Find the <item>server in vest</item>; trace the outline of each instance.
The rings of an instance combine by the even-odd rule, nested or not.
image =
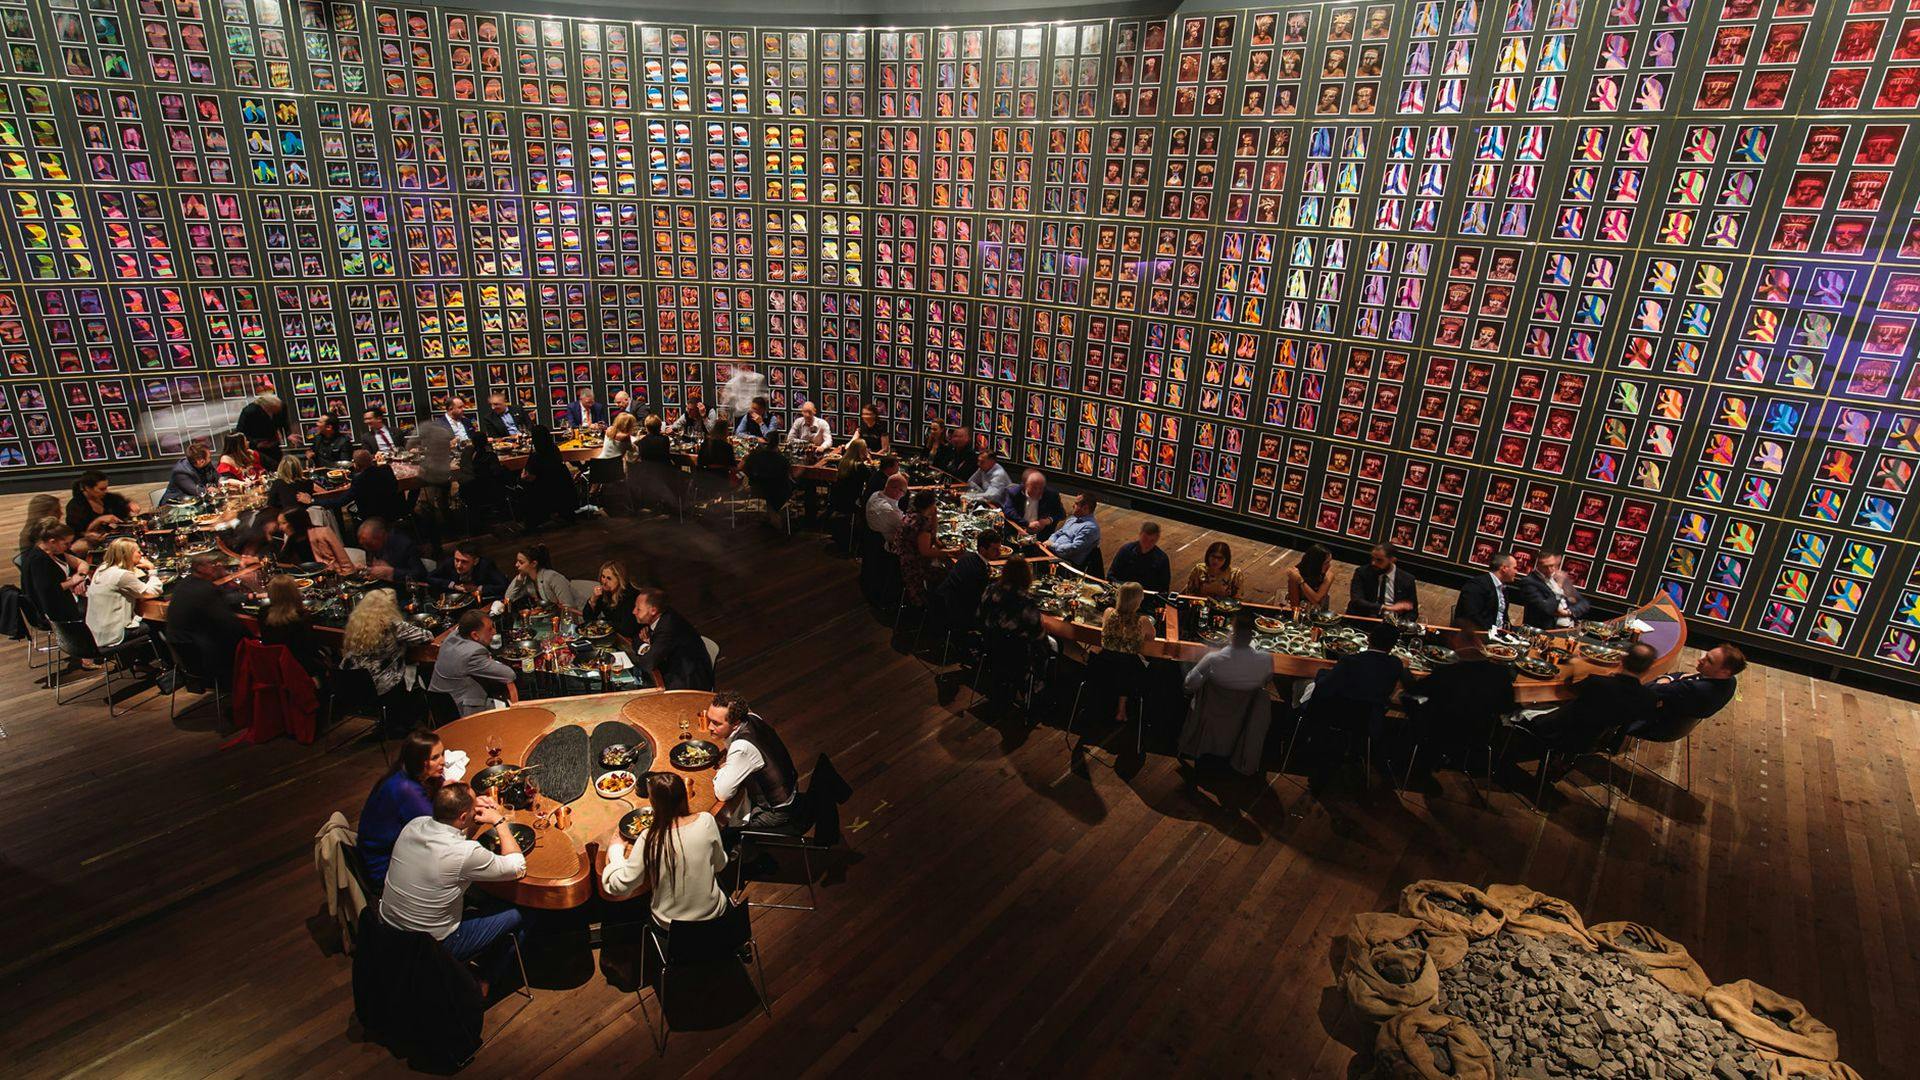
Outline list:
[[[804,834],[812,824],[798,792],[798,774],[788,750],[770,724],[751,711],[746,699],[732,692],[717,692],[707,711],[708,730],[724,747],[724,756],[712,782],[716,799],[712,812],[715,818],[733,830],[745,829],[794,835]]]

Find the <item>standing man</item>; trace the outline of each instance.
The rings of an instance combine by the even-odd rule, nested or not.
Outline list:
[[[250,446],[261,456],[263,468],[270,472],[276,468],[282,455],[282,442],[297,446],[299,439],[292,433],[282,400],[273,393],[262,393],[241,410],[235,424],[235,430],[247,439]]]
[[[1508,588],[1518,576],[1516,559],[1511,553],[1494,556],[1488,573],[1471,578],[1460,591],[1452,619],[1454,626],[1472,625],[1502,631],[1508,626],[1509,601]]]
[[[1372,549],[1369,563],[1357,568],[1352,579],[1347,614],[1378,618],[1392,612],[1416,620],[1419,616],[1417,587],[1412,574],[1397,566],[1397,551],[1392,543],[1380,543]]]
[[[1130,581],[1138,583],[1149,593],[1165,593],[1170,590],[1171,582],[1170,562],[1165,550],[1159,546],[1161,528],[1156,522],[1149,521],[1143,523],[1137,540],[1124,545],[1115,555],[1108,567],[1107,579],[1115,583]]]

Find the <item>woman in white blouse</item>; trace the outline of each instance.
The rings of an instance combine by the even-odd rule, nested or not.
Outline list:
[[[616,835],[608,846],[602,882],[608,896],[624,896],[646,887],[651,889],[650,906],[657,923],[703,921],[719,917],[728,910],[729,900],[719,884],[719,875],[728,862],[717,823],[709,812],[692,813],[683,779],[675,773],[660,772],[648,774],[646,785],[653,812],[653,827],[641,831],[630,854]]]
[[[638,420],[631,412],[621,412],[611,421],[604,434],[604,440],[596,457],[600,459],[625,458],[631,455],[639,426]]]
[[[103,648],[122,644],[135,629],[134,638],[146,635],[135,609],[139,600],[159,595],[161,586],[149,577],[154,564],[144,558],[135,540],[122,538],[109,543],[98,570],[94,572],[87,590],[86,621],[97,645]]]

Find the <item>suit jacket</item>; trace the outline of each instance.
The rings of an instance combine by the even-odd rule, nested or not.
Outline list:
[[[1470,578],[1460,591],[1453,615],[1453,624],[1459,626],[1470,620],[1478,628],[1491,628],[1507,625],[1511,603],[1517,599],[1517,584],[1506,586],[1505,604],[1501,602],[1500,593],[1496,588],[1494,579],[1487,573],[1479,573]]]
[[[62,564],[36,546],[28,549],[23,558],[21,591],[46,619],[55,622],[69,622],[81,620],[82,615],[76,596],[61,585],[68,575]]]
[[[1558,625],[1560,597],[1555,594],[1546,579],[1534,571],[1517,580],[1514,587],[1518,589],[1517,597],[1523,606],[1523,622],[1526,626],[1550,630]],[[1570,618],[1578,620],[1586,616],[1592,605],[1577,587],[1569,581],[1565,586],[1565,601]]]
[[[197,469],[189,461],[182,459],[173,465],[163,501],[169,503],[182,501],[200,496],[207,489],[217,487],[218,477],[212,462],[203,468]]]
[[[224,683],[231,680],[235,649],[239,641],[252,635],[234,611],[232,595],[204,579],[189,575],[174,585],[169,596],[166,618],[166,636],[178,646],[192,652],[203,670]]]
[[[482,679],[503,684],[513,683],[515,676],[513,669],[493,658],[486,646],[466,638],[456,631],[443,638],[431,675],[429,691],[448,693],[455,701],[460,717],[491,708],[488,689],[477,680]]]
[[[971,551],[960,556],[935,591],[950,623],[962,626],[971,625],[990,576],[990,567],[977,551]]]
[[[393,470],[389,465],[376,464],[368,469],[354,473],[345,498],[355,505],[362,520],[377,517],[390,523],[407,515],[409,508],[399,486]]]
[[[1323,707],[1337,701],[1384,707],[1391,699],[1396,689],[1408,680],[1408,673],[1403,662],[1393,654],[1369,649],[1341,659],[1317,676],[1313,699],[1316,705]]]
[[[933,456],[933,463],[944,472],[963,480],[977,470],[978,454],[970,447],[956,447],[951,443],[944,443]]]
[[[389,452],[376,438],[372,431],[363,431],[357,439],[358,447],[376,455],[383,452]],[[383,430],[391,440],[393,453],[405,449],[405,439],[390,426]]]
[[[1115,555],[1107,568],[1107,577],[1114,582],[1134,581],[1150,592],[1166,593],[1171,588],[1170,561],[1163,548],[1155,547],[1151,552],[1141,553],[1137,539],[1124,545]]]
[[[1732,700],[1737,688],[1737,678],[1712,679],[1697,675],[1686,675],[1652,683],[1649,687],[1663,723],[1695,721],[1715,715]]]
[[[651,632],[649,651],[637,658],[644,670],[660,672],[667,689],[713,690],[715,683],[714,669],[703,640],[689,621],[672,609],[662,611]]]
[[[1351,582],[1347,613],[1371,617],[1380,617],[1383,604],[1384,575],[1368,562],[1357,567]],[[1419,619],[1419,603],[1416,583],[1411,573],[1396,564],[1393,569],[1395,601],[1409,601],[1414,605],[1409,615],[1415,619]]]
[[[645,462],[669,464],[673,461],[671,442],[665,434],[647,434],[640,437],[636,444],[636,453],[639,460]]]
[[[436,568],[428,573],[428,582],[444,591],[457,585],[462,587],[476,585],[480,587],[482,601],[489,602],[502,599],[509,581],[490,559],[483,556],[478,558],[472,572],[464,575],[457,573],[451,556],[440,562]]]
[[[510,434],[504,421],[490,407],[480,414],[478,422],[480,430],[490,439],[507,438]],[[523,435],[529,431],[531,423],[524,411],[514,406],[509,406],[507,412],[511,414],[519,431]]]
[[[1631,673],[1621,671],[1605,676],[1588,676],[1573,684],[1574,699],[1536,723],[1536,731],[1553,749],[1581,753],[1598,748],[1614,731],[1644,720],[1654,712],[1656,703],[1653,691]]]
[[[1058,493],[1049,486],[1040,498],[1039,517],[1051,519],[1051,524],[1037,532],[1036,539],[1045,540],[1065,517],[1066,513]],[[1002,504],[1003,511],[1014,521],[1024,526],[1028,499],[1023,489],[1016,487],[1009,490]]]
[[[568,405],[564,415],[567,426],[574,427],[583,427],[593,424],[604,424],[607,419],[606,406],[597,402],[589,406],[583,406],[581,402],[576,401]]]
[[[288,413],[283,409],[278,415],[268,413],[258,402],[251,402],[241,410],[236,420],[235,430],[255,445],[278,441],[284,438],[289,431]]]
[[[386,545],[380,551],[367,551],[369,563],[383,562],[392,567],[394,572],[393,585],[402,586],[410,582],[427,580],[428,576],[414,541],[404,533],[390,526]]]
[[[1430,674],[1418,683],[1416,692],[1428,701],[1420,710],[1421,721],[1443,739],[1460,742],[1485,735],[1500,718],[1515,709],[1514,672],[1509,666],[1484,659],[1476,659],[1435,666]]]
[[[430,422],[458,436],[449,417],[444,413],[439,413]],[[470,440],[479,429],[476,419],[471,415],[465,415],[461,422],[467,433],[467,436]]]

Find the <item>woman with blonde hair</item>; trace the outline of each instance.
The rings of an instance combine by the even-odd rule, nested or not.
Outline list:
[[[377,588],[368,592],[353,609],[345,626],[341,658],[343,668],[368,672],[383,706],[393,709],[411,706],[412,711],[401,715],[418,715],[424,705],[414,692],[419,682],[417,668],[407,658],[410,648],[430,643],[434,637],[427,630],[402,619],[394,592],[388,589]]]
[[[640,421],[632,412],[620,412],[604,431],[604,440],[596,457],[600,459],[623,458],[631,456]]]
[[[1141,653],[1146,643],[1155,637],[1153,620],[1140,611],[1145,595],[1144,587],[1136,582],[1123,582],[1116,587],[1116,605],[1102,616],[1100,649],[1089,661],[1088,682],[1094,687],[1095,717],[1102,715],[1097,706],[1111,694],[1115,703],[1109,713],[1121,726],[1128,722],[1128,700],[1141,694],[1146,666]]]
[[[582,620],[588,623],[607,622],[616,633],[631,640],[638,634],[638,624],[633,612],[638,591],[630,581],[622,563],[611,560],[601,564],[595,589],[582,608]]]
[[[268,486],[268,504],[275,509],[283,510],[309,506],[313,503],[314,484],[301,460],[293,455],[282,458]]]
[[[120,537],[107,544],[99,567],[95,570],[87,588],[86,623],[97,645],[104,648],[147,636],[148,632],[137,612],[138,601],[160,595],[160,585],[152,577],[153,564],[142,553],[136,541]]]

